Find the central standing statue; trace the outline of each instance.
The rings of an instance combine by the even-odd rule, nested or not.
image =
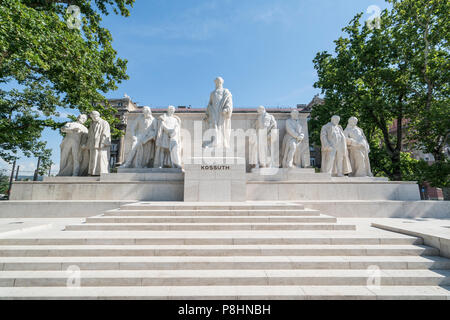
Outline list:
[[[155,168],[182,168],[181,153],[181,119],[174,115],[175,111],[175,106],[169,106],[168,109],[167,114],[162,115],[159,120],[158,132],[157,134],[156,143]]]
[[[219,76],[215,81],[216,89],[211,93],[209,102],[206,113],[206,119],[210,130],[213,130],[213,136],[211,141],[206,142],[204,146],[206,148],[230,148],[231,130],[231,120],[233,109],[232,95],[228,89],[223,88],[224,80]]]

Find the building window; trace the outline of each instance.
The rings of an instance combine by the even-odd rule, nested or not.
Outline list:
[[[314,158],[309,159],[311,160],[311,166],[314,167],[316,166],[316,159]]]

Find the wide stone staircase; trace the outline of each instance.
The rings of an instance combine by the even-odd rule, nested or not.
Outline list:
[[[7,237],[0,239],[0,299],[272,299],[450,299],[450,259],[440,257],[437,249],[424,246],[422,239],[368,227],[342,222],[296,203],[273,203],[211,204],[177,203],[139,203],[126,205],[98,216],[89,218],[83,223],[66,226],[65,230],[18,237]]]

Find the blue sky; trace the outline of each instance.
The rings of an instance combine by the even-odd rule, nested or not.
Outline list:
[[[156,107],[171,105],[190,105],[194,107],[205,107],[208,101],[209,93],[214,87],[213,79],[220,75],[225,79],[225,86],[232,91],[235,107],[255,107],[259,105],[292,107],[300,103],[308,103],[319,91],[313,88],[316,76],[312,61],[318,51],[334,51],[334,42],[342,33],[341,29],[359,12],[365,12],[364,18],[368,19],[372,15],[366,12],[369,6],[375,5],[383,9],[387,7],[385,0],[169,0],[137,0],[129,18],[110,15],[104,18],[103,25],[111,31],[114,40],[113,44],[120,57],[128,59],[129,80],[121,84],[118,90],[107,94],[108,98],[122,97],[125,92],[141,105]],[[62,139],[58,132],[46,130],[43,137],[53,150],[54,172],[59,169],[59,145]],[[23,158],[18,162],[25,171],[33,171],[37,160]],[[0,160],[0,168],[8,168],[7,164]]]

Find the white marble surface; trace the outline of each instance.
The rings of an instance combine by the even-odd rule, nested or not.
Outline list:
[[[402,233],[407,235],[419,237],[423,239],[425,244],[434,248],[439,249],[440,255],[445,257],[450,258],[450,211],[446,220],[436,219],[417,219],[413,220],[409,219],[379,219],[372,223],[372,226],[385,230]]]
[[[201,158],[199,159],[193,158],[185,166],[185,184],[184,201],[215,202],[237,202],[246,200],[246,167],[244,159],[234,158]]]

